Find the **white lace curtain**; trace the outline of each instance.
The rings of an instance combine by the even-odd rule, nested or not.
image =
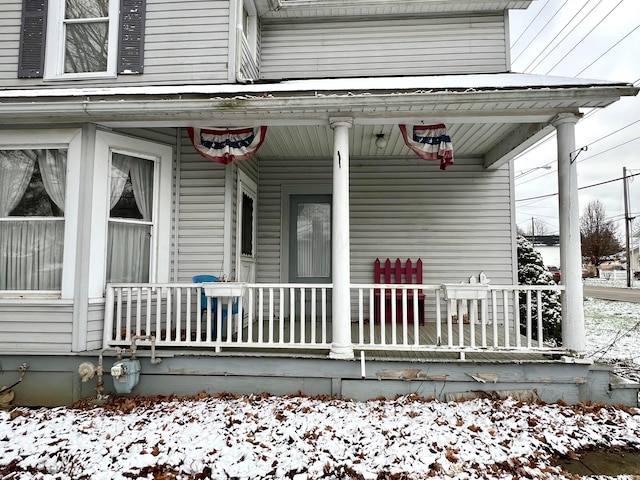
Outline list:
[[[66,192],[66,174],[67,154],[66,150],[2,150],[0,154],[0,228],[0,290],[60,290],[61,286],[64,233],[64,223],[61,219],[43,220],[36,211],[22,217],[14,217],[10,214],[19,204],[28,188],[37,163],[39,167],[45,191],[58,208],[63,212]]]
[[[109,223],[107,269],[107,281],[114,283],[149,282],[149,276],[152,210],[153,206],[153,162],[121,154],[114,154],[112,159],[111,174],[110,209],[114,208],[121,198],[130,174],[135,202],[143,220],[121,219],[111,218]]]

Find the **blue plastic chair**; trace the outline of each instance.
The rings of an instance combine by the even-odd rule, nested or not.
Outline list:
[[[217,305],[218,299],[214,297],[209,297],[205,294],[204,287],[201,291],[201,317],[205,318],[207,307],[207,302],[210,302],[210,307],[215,320],[217,313]],[[204,274],[202,275],[197,275],[192,277],[192,281],[195,283],[216,282],[220,281],[218,277],[211,275]],[[227,304],[222,304],[222,319],[221,323],[222,329],[222,334],[223,340],[226,336],[226,330]],[[236,314],[238,311],[238,299],[236,298],[232,305],[232,314]],[[217,321],[214,321],[212,335],[215,340],[217,337]]]

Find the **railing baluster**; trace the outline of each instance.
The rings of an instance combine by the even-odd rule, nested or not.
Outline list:
[[[171,288],[167,288],[166,314],[165,320],[166,330],[166,337],[168,341],[172,341],[171,335],[172,321],[171,323],[172,299],[172,292]]]
[[[440,290],[435,290],[436,317],[436,343],[437,347],[442,345],[442,327],[441,322],[442,320],[441,315]]]
[[[180,287],[176,287],[175,292],[175,326],[176,332],[175,337],[175,341],[178,343],[182,342],[182,337],[181,333],[182,327],[182,304],[181,306],[182,298],[182,290]],[[186,329],[185,332],[186,335]]]
[[[369,310],[370,314],[369,325],[369,344],[373,345],[375,342],[375,291],[372,287],[369,290]]]
[[[358,292],[358,336],[357,343],[359,344],[364,343],[364,309],[363,300],[364,302],[363,293],[363,289],[359,287]]]
[[[158,287],[156,291],[156,338],[158,343],[158,341],[162,342],[163,340],[166,341],[166,335],[163,339],[161,333],[162,309],[162,287]]]
[[[493,342],[493,347],[497,348],[499,344],[498,331],[498,314],[497,297],[497,293],[494,289],[491,292],[492,305],[491,303],[492,309],[491,308],[492,318]]]
[[[264,288],[260,286],[259,291],[258,321],[258,343],[262,344],[264,341]]]
[[[317,292],[317,288],[311,288],[311,311],[310,330],[311,328],[310,337],[310,343],[315,344],[316,342],[316,310]]]
[[[542,291],[538,290],[536,293],[537,307],[537,320],[538,342],[538,348],[542,348],[544,344],[543,333],[543,318],[542,314],[543,310],[542,305]]]
[[[327,290],[324,286],[321,291],[322,307],[322,343],[327,345]]]
[[[122,341],[122,290],[120,287],[117,291],[117,300],[116,305],[117,303],[116,318],[116,329],[115,336],[117,341]]]
[[[423,291],[413,288],[413,327],[414,345],[419,345],[419,319],[420,317],[418,309],[419,309],[418,296],[419,292]],[[407,345],[408,343],[406,340],[405,342]]]
[[[300,290],[300,314],[299,321],[300,319],[299,335],[300,343],[303,344],[305,343],[305,334],[306,312],[306,290],[303,286]],[[296,343],[293,340],[292,343]]]
[[[253,288],[249,288],[247,294],[249,295],[248,300],[248,305],[247,326],[247,343],[253,343],[253,327],[254,309],[255,293],[255,289]]]
[[[510,327],[509,316],[508,311],[509,313],[509,307],[508,294],[507,290],[503,290],[503,315],[504,321],[503,319],[504,325],[503,324],[504,332],[504,347],[509,349],[510,345]]]
[[[126,306],[125,327],[126,325],[125,339],[127,342],[131,342],[131,330],[132,298],[132,288],[128,287],[125,291],[126,291]]]
[[[470,301],[471,306],[468,312],[468,316],[470,337],[470,347],[475,348],[476,344],[475,339],[475,325],[477,320],[478,302],[477,298]]]
[[[152,321],[152,288],[148,287],[145,289],[146,295],[146,324],[145,335],[151,335],[152,333],[151,327]]]
[[[531,290],[527,290],[526,295],[526,338],[527,348],[532,348],[532,319],[531,315],[532,311],[531,294]]]
[[[142,311],[142,299],[141,297],[142,291],[141,287],[136,287],[135,291],[136,293],[136,318],[135,327],[136,335],[139,336],[141,335]]]
[[[520,317],[519,292],[514,291],[514,320],[515,318],[514,325],[514,332],[516,343],[516,348],[521,348],[520,322]]]
[[[391,291],[391,345],[396,345],[397,341],[396,335],[397,333],[397,307],[396,288],[392,288]]]

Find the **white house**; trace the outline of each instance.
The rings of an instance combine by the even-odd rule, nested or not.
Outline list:
[[[632,84],[520,74],[509,71],[509,10],[527,8],[532,0],[328,1],[286,0],[124,0],[105,3],[95,0],[4,0],[0,5],[3,28],[0,45],[0,384],[15,385],[17,404],[63,403],[120,388],[138,393],[187,393],[222,390],[320,393],[365,398],[418,389],[429,396],[474,389],[536,389],[544,399],[587,400],[609,398],[608,370],[583,362],[584,336],[574,129],[583,108],[601,108],[639,91]],[[517,285],[513,157],[553,130],[557,131],[562,286],[544,288],[563,291],[563,347],[553,348],[542,342],[539,289]],[[423,283],[419,285],[373,285],[375,258],[423,260]],[[373,319],[374,302],[387,301],[395,307],[391,318]],[[470,373],[492,373],[495,384],[476,383]],[[193,276],[208,274],[228,282],[194,283]],[[528,318],[518,318],[518,301],[528,301]],[[116,352],[128,362],[110,371]],[[469,319],[446,306],[464,306]],[[417,321],[419,308],[426,310],[424,326]],[[412,382],[398,380],[412,370]]]

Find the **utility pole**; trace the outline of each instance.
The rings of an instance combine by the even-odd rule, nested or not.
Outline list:
[[[631,288],[631,266],[632,262],[630,250],[630,223],[631,219],[629,215],[629,198],[628,191],[627,174],[626,167],[623,167],[623,190],[624,194],[625,222],[625,229],[626,251],[626,271],[627,287]]]
[[[534,221],[534,217],[532,217],[531,220],[531,230],[532,244],[536,245],[535,244],[535,236]]]

